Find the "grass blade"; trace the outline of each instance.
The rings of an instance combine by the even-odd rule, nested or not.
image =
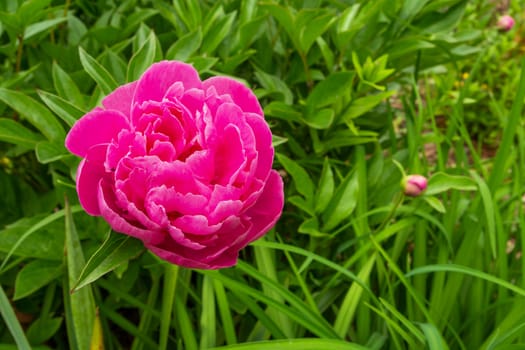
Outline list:
[[[16,343],[19,350],[31,350],[29,343],[25,336],[23,329],[18,321],[14,311],[1,285],[0,286],[0,313],[6,325],[14,339]]]

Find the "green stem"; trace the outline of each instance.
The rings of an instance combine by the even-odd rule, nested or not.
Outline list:
[[[167,348],[169,334],[169,330],[171,322],[173,304],[175,297],[175,293],[179,268],[177,265],[172,265],[170,264],[165,267],[164,281],[162,301],[161,320],[159,342],[158,350],[166,350]]]

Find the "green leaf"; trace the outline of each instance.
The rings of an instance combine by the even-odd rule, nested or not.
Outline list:
[[[219,45],[225,40],[229,33],[231,29],[234,20],[236,16],[236,12],[235,11],[225,16],[215,23],[213,25],[204,37],[202,44],[202,50],[206,53],[210,55],[214,52]]]
[[[98,85],[101,89],[104,94],[108,95],[119,86],[117,83],[108,71],[81,47],[79,47],[79,52],[80,60],[82,65],[86,71],[93,79]]]
[[[443,203],[437,198],[433,196],[423,196],[422,198],[433,208],[437,211],[441,213],[445,213],[446,211],[446,209]]]
[[[358,283],[354,282],[350,287],[347,292],[339,310],[338,310],[336,319],[334,323],[334,330],[338,333],[341,338],[345,338],[348,334],[359,302],[364,290]],[[367,262],[362,267],[357,277],[363,282],[367,283],[369,279],[376,260],[376,254],[374,253],[369,257]]]
[[[37,159],[40,163],[45,164],[58,160],[65,156],[69,155],[69,153],[64,146],[63,142],[56,142],[42,141],[37,144],[36,149],[36,155]]]
[[[68,305],[66,312],[66,319],[68,327],[68,333],[73,340],[74,344],[70,344],[71,348],[76,348],[80,350],[88,350],[90,347],[91,338],[95,317],[95,301],[90,287],[85,288],[74,293],[70,293],[69,289],[77,281],[81,274],[82,269],[85,264],[84,256],[81,245],[73,219],[71,208],[66,200],[65,211],[65,232],[66,240],[65,247],[67,267],[68,272],[64,292],[65,303]]]
[[[334,198],[327,207],[323,216],[324,222],[323,231],[328,232],[334,228],[342,221],[348,218],[355,208],[357,204],[359,190],[357,172],[349,173],[340,185],[339,185],[335,194]]]
[[[297,231],[300,233],[307,234],[313,237],[329,237],[329,235],[320,231],[319,224],[319,220],[315,216],[306,220],[298,227]]]
[[[17,275],[15,282],[15,287],[14,300],[21,299],[33,293],[61,275],[64,269],[63,265],[61,262],[37,259],[24,266]]]
[[[34,21],[35,18],[41,15],[43,9],[49,6],[52,0],[26,0],[21,3],[21,6],[17,9],[16,14],[19,16],[23,26],[27,26]]]
[[[275,101],[270,103],[264,107],[264,114],[270,116],[281,119],[291,122],[299,122],[302,120],[302,116],[300,112],[293,108],[295,107],[279,101]]]
[[[190,32],[179,38],[177,40],[168,50],[166,54],[166,59],[176,60],[180,60],[185,61],[191,57],[201,46],[202,42],[202,31],[200,27],[192,32]]]
[[[315,207],[315,212],[319,213],[323,212],[332,199],[335,187],[333,173],[332,169],[331,169],[329,160],[325,157],[321,174],[316,194]]]
[[[293,178],[295,186],[298,192],[304,196],[307,202],[313,203],[314,197],[314,185],[310,177],[303,167],[302,167],[296,162],[282,154],[278,153],[277,152],[276,156],[280,163],[290,175]]]
[[[353,100],[350,105],[344,113],[341,119],[347,123],[352,121],[352,119],[356,118],[370,111],[384,100],[393,95],[396,91],[386,91],[379,93],[365,96]]]
[[[0,100],[17,112],[40,131],[45,136],[50,140],[63,140],[65,137],[65,132],[62,126],[51,112],[43,105],[32,98],[20,92],[0,88]]]
[[[294,26],[299,31],[298,36],[301,51],[306,54],[310,49],[312,45],[316,40],[319,37],[335,22],[336,18],[333,13],[327,13],[318,9],[306,9],[300,11],[296,19]]]
[[[33,344],[41,344],[45,342],[50,339],[53,335],[57,333],[61,326],[63,321],[62,317],[51,318],[47,317],[41,317],[32,322],[28,329],[26,333],[29,341]]]
[[[323,108],[325,109],[313,110],[307,110],[304,116],[304,122],[309,126],[315,129],[320,129],[320,130],[329,128],[333,122],[335,117],[335,113],[333,109],[329,108]]]
[[[351,93],[351,87],[354,76],[354,72],[338,72],[330,75],[324,80],[317,84],[309,95],[306,101],[307,108],[316,109],[332,104],[337,100],[345,96],[349,96]]]
[[[443,172],[437,172],[430,178],[428,182],[428,186],[424,194],[429,196],[441,193],[453,189],[463,191],[474,191],[478,189],[476,182],[472,178],[464,176],[454,175],[447,174]]]
[[[17,346],[18,350],[32,350],[22,328],[8,299],[1,285],[0,286],[0,314],[3,319]]]
[[[157,44],[157,39],[153,31],[152,31],[146,40],[140,48],[132,57],[129,63],[127,74],[127,81],[129,82],[137,80],[146,70],[149,67],[153,64],[155,57],[156,48]]]
[[[81,109],[84,107],[84,99],[78,87],[68,73],[63,70],[56,62],[53,62],[52,69],[52,73],[53,83],[56,90],[59,96],[66,101],[71,104]]]
[[[35,133],[23,126],[19,123],[13,120],[5,118],[0,118],[0,141],[6,142],[30,149],[34,149],[37,143],[42,139],[41,135]]]
[[[357,344],[341,340],[309,338],[302,338],[298,339],[276,340],[265,341],[250,342],[213,348],[212,350],[295,350],[299,349],[304,350],[321,350],[367,350],[369,349],[358,344]]]
[[[428,323],[422,323],[418,325],[422,329],[424,334],[427,341],[428,347],[429,350],[448,350],[449,348],[441,335],[435,325]]]
[[[144,246],[141,241],[128,236],[110,231],[105,241],[90,258],[84,267],[73,288],[74,292],[95,281],[107,273],[111,271],[133,258],[137,256],[144,250]]]
[[[39,96],[46,105],[60,118],[70,127],[81,117],[86,113],[81,110],[74,105],[69,102],[61,97],[44,91],[39,90],[38,92]]]
[[[0,266],[0,272],[4,268],[12,255],[27,257],[32,257],[53,260],[61,260],[62,256],[64,239],[61,233],[64,226],[54,222],[64,216],[63,210],[49,215],[40,215],[29,218],[23,218],[8,226],[3,230],[0,231],[0,251],[7,253]],[[74,210],[77,212],[83,209],[79,206],[75,206]]]
[[[65,17],[60,17],[62,18],[58,18],[50,19],[38,22],[30,25],[26,27],[24,34],[24,40],[30,39],[31,38],[55,26],[60,23],[64,22],[69,18]]]

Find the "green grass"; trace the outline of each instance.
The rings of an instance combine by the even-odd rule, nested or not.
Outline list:
[[[519,348],[525,346],[525,260],[522,256],[524,240],[525,138],[522,113],[525,96],[525,62],[522,49],[522,1],[512,2],[510,9],[497,9],[490,0],[267,1],[237,0],[16,1],[0,2],[0,209],[0,326],[0,349],[86,349],[102,340],[105,349],[482,349]],[[110,231],[104,220],[86,215],[78,204],[73,177],[79,160],[64,149],[64,136],[74,122],[117,86],[137,79],[150,64],[166,58],[192,62],[202,76],[229,75],[244,80],[257,94],[273,133],[276,156],[274,167],[284,176],[286,201],[283,215],[272,231],[241,252],[237,267],[217,271],[190,270],[170,265]],[[403,196],[402,179],[410,173],[428,176],[429,187],[420,197]],[[494,26],[502,10],[517,18],[516,28],[500,33]],[[92,337],[92,328],[100,326],[103,338]]]

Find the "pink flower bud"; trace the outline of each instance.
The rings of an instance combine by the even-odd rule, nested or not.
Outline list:
[[[427,186],[427,180],[425,176],[415,174],[413,175],[409,175],[405,178],[404,183],[404,193],[409,196],[415,197],[420,195],[426,190]]]
[[[503,15],[505,16],[501,16],[498,21],[497,24],[498,29],[502,31],[508,31],[512,29],[515,23],[515,21],[512,16],[507,15]]]

